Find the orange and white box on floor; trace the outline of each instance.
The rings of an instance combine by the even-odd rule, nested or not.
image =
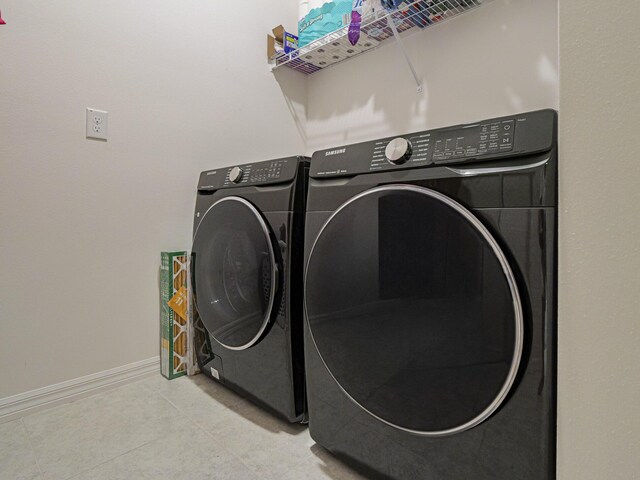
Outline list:
[[[193,351],[191,347],[193,335],[191,327],[190,314],[189,256],[187,251],[180,252],[161,252],[160,284],[160,310],[161,314],[160,323],[161,332],[160,336],[161,366],[161,374],[170,380],[187,374],[192,375],[198,372]]]

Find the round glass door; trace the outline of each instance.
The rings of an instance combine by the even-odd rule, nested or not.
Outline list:
[[[268,226],[258,211],[251,203],[240,197],[227,197],[213,204],[204,215],[194,235],[192,255],[194,290],[194,303],[203,323],[214,339],[229,349],[242,350],[250,347],[258,341],[268,326],[277,288],[277,269],[273,246],[269,234]]]
[[[505,398],[515,379],[522,354],[523,322],[521,303],[512,271],[504,254],[491,234],[473,214],[453,200],[433,190],[409,185],[390,185],[369,190],[351,199],[337,210],[324,225],[312,248],[307,267],[305,290],[306,311],[312,339],[327,369],[344,392],[365,411],[391,426],[424,436],[442,436],[454,434],[476,426],[495,412]]]

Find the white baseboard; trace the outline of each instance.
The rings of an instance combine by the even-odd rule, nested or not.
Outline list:
[[[0,399],[0,424],[16,419],[43,409],[64,403],[71,402],[98,392],[119,386],[159,372],[159,356],[89,375],[16,395]]]

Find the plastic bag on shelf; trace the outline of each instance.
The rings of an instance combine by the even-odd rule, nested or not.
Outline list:
[[[360,38],[362,21],[371,15],[373,15],[376,9],[381,10],[381,5],[380,0],[353,0],[353,3],[351,15],[351,21],[349,26],[348,35],[349,42],[354,46],[357,44]]]
[[[363,6],[364,0],[353,0],[353,3],[351,15],[351,19],[348,32],[348,38],[350,43],[355,46],[360,38],[360,32],[362,20]]]

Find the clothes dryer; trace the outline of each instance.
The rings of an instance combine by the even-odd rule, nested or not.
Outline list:
[[[557,118],[555,111],[545,110],[317,151],[312,158],[306,221],[305,345],[311,437],[319,444],[367,473],[368,477],[441,480],[550,479],[555,475],[556,364]]]

